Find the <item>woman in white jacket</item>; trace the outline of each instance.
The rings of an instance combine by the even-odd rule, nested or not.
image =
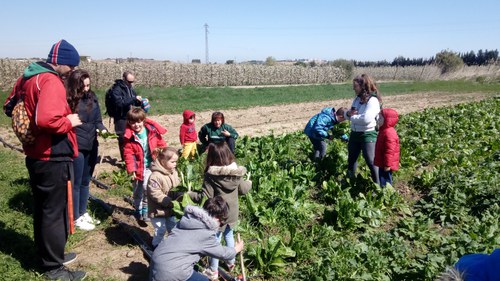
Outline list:
[[[353,89],[356,95],[350,110],[346,112],[346,119],[350,121],[351,132],[348,145],[348,176],[354,176],[357,168],[357,160],[362,150],[363,156],[370,170],[371,177],[375,183],[378,183],[378,168],[373,163],[375,152],[375,145],[377,137],[376,127],[377,123],[376,119],[380,111],[381,103],[381,97],[375,82],[366,73],[353,78]]]

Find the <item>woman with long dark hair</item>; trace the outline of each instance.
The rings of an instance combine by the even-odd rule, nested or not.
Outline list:
[[[68,103],[73,112],[77,113],[83,124],[75,128],[78,146],[78,156],[74,160],[74,184],[72,192],[73,198],[73,211],[76,227],[83,230],[92,230],[99,221],[91,217],[87,211],[88,200],[89,196],[89,185],[96,163],[97,165],[98,149],[97,131],[108,131],[103,124],[99,105],[97,97],[90,87],[90,76],[87,71],[79,69],[72,72],[66,81]]]

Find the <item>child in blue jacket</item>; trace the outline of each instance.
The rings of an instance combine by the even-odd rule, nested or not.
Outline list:
[[[322,109],[322,111],[311,118],[305,127],[304,132],[309,138],[313,146],[314,150],[314,160],[316,161],[322,159],[326,155],[326,151],[327,145],[325,139],[331,139],[334,137],[327,132],[332,129],[335,125],[341,122],[345,121],[344,113],[348,109],[341,107],[336,112],[334,107],[327,107]]]

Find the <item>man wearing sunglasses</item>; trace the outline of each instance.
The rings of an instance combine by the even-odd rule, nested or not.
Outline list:
[[[122,79],[117,79],[106,95],[106,108],[109,115],[113,118],[115,131],[118,136],[118,140],[121,159],[122,163],[124,161],[123,150],[123,145],[124,141],[123,138],[126,126],[126,117],[127,113],[131,108],[133,106],[141,106],[141,96],[137,96],[135,89],[132,87],[135,80],[133,73],[129,71],[125,71],[122,76]]]

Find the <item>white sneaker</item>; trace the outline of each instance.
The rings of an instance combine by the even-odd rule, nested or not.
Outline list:
[[[95,227],[95,225],[86,221],[83,215],[82,214],[75,222],[75,226],[80,229],[82,230],[89,231],[94,229]]]
[[[82,215],[85,221],[86,221],[91,224],[97,225],[101,223],[101,221],[97,219],[91,217],[88,212],[87,212]]]

